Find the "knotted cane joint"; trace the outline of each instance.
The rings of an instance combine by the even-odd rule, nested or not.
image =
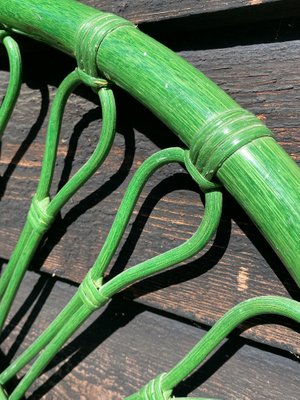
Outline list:
[[[190,153],[191,161],[204,178],[211,180],[225,161],[238,150],[258,138],[272,136],[272,132],[253,114],[240,108],[236,108],[217,115],[206,123],[203,127],[192,147]]]
[[[103,40],[109,33],[118,28],[126,26],[135,26],[130,22],[125,20],[115,15],[108,13],[102,13],[104,14],[94,16],[83,23],[80,28],[77,37],[75,54],[79,68],[88,74],[95,77],[98,75],[97,58],[97,52]]]
[[[83,303],[92,311],[93,311],[99,308],[105,304],[109,299],[101,293],[102,281],[101,283],[96,285],[96,283],[92,277],[91,270],[90,271],[83,280],[80,286],[79,287],[79,291],[80,297]]]
[[[27,218],[31,225],[34,230],[41,235],[42,235],[47,231],[54,221],[55,217],[47,212],[47,206],[49,205],[50,201],[49,197],[44,198],[43,200],[39,201],[36,196],[33,196],[32,201]]]
[[[101,88],[107,87],[109,86],[109,82],[107,80],[100,78],[92,76],[86,73],[86,72],[79,68],[76,68],[76,71],[82,83],[90,87],[96,91],[98,92]]]
[[[213,191],[218,189],[222,186],[220,184],[213,182],[210,181],[203,176],[193,163],[191,159],[190,151],[186,150],[184,154],[184,164],[188,172],[196,183],[197,183],[201,190],[205,193],[209,191]]]
[[[140,400],[170,400],[171,398],[172,392],[170,391],[164,391],[162,387],[162,384],[163,378],[165,374],[164,373],[157,376],[157,377],[153,379],[147,384],[138,392],[138,397],[136,397]]]

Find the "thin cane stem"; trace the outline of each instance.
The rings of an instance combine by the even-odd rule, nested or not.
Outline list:
[[[40,179],[36,194],[33,199],[26,223],[15,249],[0,281],[0,333],[2,329],[21,281],[45,233],[49,228],[58,212],[81,186],[93,175],[103,162],[110,150],[115,135],[116,115],[116,107],[113,94],[110,88],[99,86],[98,93],[102,108],[103,120],[100,138],[92,155],[57,194],[51,202],[49,198],[49,192],[54,170],[59,136],[65,106],[69,96],[81,82],[81,76],[77,70],[68,75],[59,87],[51,109],[45,152]],[[97,85],[103,85],[102,80],[96,80]],[[94,86],[96,81],[91,81]]]
[[[276,296],[264,296],[260,297],[254,298],[245,301],[237,305],[230,310],[220,319],[214,325],[191,351],[174,367],[170,371],[163,376],[162,385],[163,390],[171,390],[195,370],[216,347],[221,343],[223,339],[243,322],[258,315],[269,314],[273,314],[286,317],[300,323],[300,305],[297,301],[282,297]]]
[[[12,113],[15,105],[17,101],[21,86],[22,78],[22,65],[21,56],[20,52],[19,47],[15,40],[11,37],[4,31],[0,31],[0,37],[7,51],[8,56],[9,60],[10,76],[8,85],[7,90],[0,109],[0,141],[2,137],[5,129]]]
[[[135,174],[126,192],[110,232],[101,252],[105,257],[105,263],[98,265],[99,256],[90,272],[91,282],[95,285],[97,306],[81,297],[81,307],[79,298],[81,287],[65,308],[40,337],[15,361],[14,365],[5,370],[0,376],[0,382],[4,383],[11,378],[44,348],[40,355],[9,398],[13,400],[19,399],[51,360],[63,345],[78,328],[92,313],[97,307],[101,307],[111,296],[125,287],[141,279],[151,275],[184,260],[200,251],[209,241],[217,228],[221,213],[222,196],[219,191],[206,193],[206,206],[204,216],[201,224],[194,235],[185,243],[159,256],[155,257],[125,271],[101,287],[102,280],[98,287],[93,280],[93,272],[100,282],[99,272],[104,271],[103,266],[107,266],[117,247],[142,189],[149,178],[159,167],[171,162],[184,162],[185,152],[177,147],[160,151],[145,161]],[[77,310],[72,314],[74,304],[76,304]]]

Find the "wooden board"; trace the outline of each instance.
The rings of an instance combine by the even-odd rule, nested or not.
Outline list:
[[[233,305],[247,298],[258,295],[275,294],[299,298],[299,292],[278,260],[258,232],[232,198],[226,196],[223,216],[219,231],[210,249],[183,267],[164,273],[135,287],[126,293],[126,297],[133,297],[138,301],[209,326]],[[79,283],[94,261],[109,229],[125,189],[132,174],[145,158],[158,149],[179,144],[172,134],[142,107],[122,93],[118,93],[118,133],[113,150],[103,167],[62,212],[62,219],[55,224],[42,250],[32,266]],[[300,162],[299,143],[299,71],[295,66],[299,64],[300,40],[287,42],[258,44],[207,50],[183,50],[181,54],[218,83],[243,105],[258,115],[272,128],[279,141],[296,161]],[[45,135],[48,107],[59,82],[73,64],[65,57],[48,50],[36,56],[31,55],[24,59],[25,70],[24,83],[18,105],[4,138],[1,159],[2,189],[0,239],[1,247],[0,258],[8,259],[25,219],[31,196],[35,190],[38,178]],[[194,232],[203,212],[197,189],[180,166],[171,166],[157,173],[147,186],[132,220],[121,251],[114,261],[113,273],[181,243]],[[71,97],[65,116],[60,144],[57,170],[54,179],[54,193],[60,181],[68,179],[69,174],[78,168],[94,148],[99,130],[99,111],[96,98],[84,90]],[[247,336],[299,354],[299,334],[286,329],[267,325],[244,332]],[[0,77],[3,85],[8,76],[4,71]],[[72,150],[68,152],[68,140],[72,141]],[[63,159],[68,153],[70,157],[65,164]],[[77,156],[72,160],[75,147]],[[81,136],[81,128],[86,128]]]
[[[148,381],[160,373],[169,369],[192,348],[205,333],[203,329],[152,312],[141,306],[119,301],[113,301],[101,312],[96,312],[79,333],[57,356],[28,393],[27,399],[77,400],[90,399],[120,400],[139,389]],[[226,399],[235,399],[278,400],[284,398],[295,400],[299,399],[300,371],[300,362],[293,357],[284,357],[280,354],[273,354],[262,348],[253,347],[243,341],[231,338],[225,341],[218,351],[189,378],[176,388],[176,396],[201,396]],[[1,367],[32,342],[50,322],[61,308],[73,295],[76,288],[67,284],[32,273],[28,273],[23,284],[10,318],[10,324],[4,331],[5,341],[0,345],[3,352]]]
[[[101,10],[115,13],[136,23],[150,22],[202,15],[206,14],[218,13],[224,23],[235,17],[251,19],[264,16],[263,17],[268,19],[276,16],[293,15],[300,12],[300,7],[299,2],[292,0],[231,0],[230,2],[222,0],[186,0],[182,1],[172,0],[154,0],[150,1],[144,0],[133,1],[121,0],[110,1],[104,0],[82,0],[83,3],[92,6]],[[231,16],[229,18],[229,10]]]

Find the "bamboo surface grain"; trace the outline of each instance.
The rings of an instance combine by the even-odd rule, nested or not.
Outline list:
[[[228,309],[241,300],[258,295],[270,294],[287,295],[297,299],[297,290],[278,259],[246,216],[233,200],[227,196],[221,225],[214,243],[208,253],[185,266],[176,268],[175,272],[167,272],[138,285],[125,293],[126,297],[176,314],[204,324],[210,325]],[[118,134],[112,153],[102,168],[63,211],[62,220],[55,224],[33,266],[79,283],[94,260],[106,236],[130,176],[146,157],[158,149],[179,143],[167,129],[132,99],[118,92]],[[299,162],[299,114],[297,100],[299,96],[299,72],[295,66],[298,62],[300,41],[295,40],[288,42],[258,44],[202,50],[182,50],[180,54],[218,83],[240,103],[264,120],[275,133],[276,137],[295,161]],[[0,228],[1,258],[8,259],[24,221],[31,197],[36,188],[46,128],[47,112],[57,85],[73,63],[65,57],[49,52],[44,54],[34,66],[25,58],[25,82],[12,120],[4,137],[1,156],[2,198],[0,203],[2,223]],[[166,168],[155,175],[142,195],[140,206],[144,203],[136,221],[132,220],[124,246],[115,261],[113,273],[175,246],[188,238],[195,230],[203,211],[197,188],[185,175],[183,168],[175,166]],[[95,145],[99,127],[99,111],[96,100],[83,91],[71,97],[67,110],[62,131],[54,189],[82,164]],[[299,334],[282,327],[266,325],[259,328],[248,329],[244,334],[257,340],[274,345],[299,354]],[[46,69],[47,57],[53,59],[51,71]],[[1,81],[4,86],[9,76],[4,70]],[[82,128],[86,128],[82,135],[87,141],[78,139]],[[63,159],[66,154],[70,158],[66,163]],[[20,136],[25,139],[20,147]],[[73,149],[68,150],[69,139]],[[73,161],[76,146],[76,156]]]
[[[173,366],[205,333],[205,329],[169,317],[157,314],[152,310],[136,304],[116,299],[101,312],[96,312],[82,328],[80,332],[65,346],[30,390],[26,397],[31,400],[44,399],[91,399],[120,400],[134,392],[156,375]],[[280,352],[276,354],[268,351],[263,347],[254,347],[243,340],[230,338],[224,341],[220,349],[189,378],[177,387],[175,393],[178,397],[188,396],[201,396],[228,399],[262,399],[279,400],[284,396],[291,400],[298,400],[300,363],[294,356],[286,357]],[[74,293],[77,287],[29,271],[22,284],[14,306],[9,325],[4,331],[4,340],[1,344],[0,360],[6,362],[21,352],[50,322],[61,308]]]

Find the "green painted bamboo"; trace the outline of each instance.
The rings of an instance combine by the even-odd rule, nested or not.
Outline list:
[[[149,383],[140,391],[126,398],[126,400],[170,400],[175,387],[182,381],[188,377],[195,369],[199,367],[202,363],[232,331],[245,321],[256,316],[268,314],[272,314],[286,317],[300,323],[300,303],[294,300],[277,296],[263,296],[250,299],[240,303],[231,309],[221,318],[216,323],[183,359],[174,367],[170,371],[159,376]]]
[[[43,370],[61,347],[69,338],[94,311],[102,306],[114,295],[126,287],[138,281],[190,258],[204,248],[216,230],[221,216],[222,194],[214,185],[195,175],[195,179],[206,192],[205,197],[206,201],[205,212],[201,224],[193,236],[183,244],[158,256],[154,257],[124,271],[106,283],[103,283],[103,276],[119,244],[127,224],[143,188],[151,175],[159,168],[168,163],[179,162],[188,165],[189,153],[179,148],[169,148],[156,153],[144,162],[134,176],[128,187],[108,236],[96,261],[73,298],[57,317],[36,341],[5,370],[0,375],[0,384],[4,385],[18,373],[28,362],[41,353],[25,376],[9,397],[10,400],[20,399],[28,388]]]
[[[50,227],[59,211],[74,194],[94,173],[104,161],[112,145],[115,133],[116,109],[113,95],[111,89],[107,88],[107,82],[99,79],[88,81],[89,77],[76,70],[65,79],[59,87],[52,106],[47,135],[44,158],[38,187],[32,202],[25,225],[8,264],[3,273],[0,280],[0,331],[1,331],[17,291],[25,272],[33,257],[45,233]],[[60,190],[50,201],[49,193],[54,170],[59,137],[64,110],[68,97],[82,81],[94,87],[98,87],[100,100],[103,112],[103,120],[100,138],[92,155],[88,160]]]
[[[103,305],[116,293],[133,283],[189,258],[205,246],[217,228],[221,210],[221,194],[213,181],[217,179],[235,196],[264,234],[283,261],[298,285],[300,285],[300,240],[298,235],[300,224],[300,170],[295,164],[270,136],[270,132],[255,116],[244,110],[206,77],[168,49],[142,33],[132,24],[114,15],[100,12],[71,0],[55,3],[49,0],[1,0],[0,5],[0,24],[3,29],[16,31],[46,42],[77,58],[79,69],[68,77],[59,88],[51,112],[45,153],[40,180],[25,226],[13,255],[0,281],[0,327],[2,327],[18,286],[39,242],[60,209],[102,162],[111,146],[115,124],[115,108],[111,91],[104,87],[99,91],[103,112],[103,131],[98,146],[91,158],[60,191],[50,202],[49,196],[63,111],[67,98],[77,84],[82,81],[96,89],[106,84],[96,77],[101,74],[129,92],[151,110],[177,134],[187,146],[187,151],[177,148],[164,150],[152,156],[141,166],[129,186],[106,241],[94,265],[67,306],[38,339],[0,375],[0,382],[3,386],[30,361],[40,353],[28,372],[9,396],[0,389],[0,399],[19,400],[28,388],[66,341],[92,312]],[[202,223],[192,238],[181,246],[126,270],[103,284],[103,276],[118,246],[139,195],[145,183],[154,171],[168,162],[183,162],[189,173],[206,193],[206,208]],[[171,391],[167,384],[179,378],[176,368],[162,379],[164,390]],[[193,359],[188,359],[184,372],[191,368]]]
[[[54,46],[77,58],[87,72],[90,68],[98,71],[134,96],[151,110],[180,137],[187,147],[192,150],[197,167],[209,180],[217,177],[248,213],[286,266],[296,282],[300,287],[300,169],[287,155],[274,140],[267,137],[270,133],[261,122],[242,110],[240,106],[205,76],[167,48],[142,33],[133,25],[120,18],[98,11],[72,0],[53,3],[49,0],[1,0],[0,5],[0,22],[4,28],[18,31]],[[200,163],[196,163],[203,151],[210,157],[200,157]],[[227,126],[221,123],[227,119]]]
[[[8,85],[6,93],[1,105],[0,112],[0,141],[2,137],[7,124],[12,113],[18,97],[20,90],[21,86],[22,72],[22,64],[20,51],[18,45],[14,39],[8,35],[6,31],[0,29],[0,40],[5,47],[8,55],[9,60],[10,76]]]

